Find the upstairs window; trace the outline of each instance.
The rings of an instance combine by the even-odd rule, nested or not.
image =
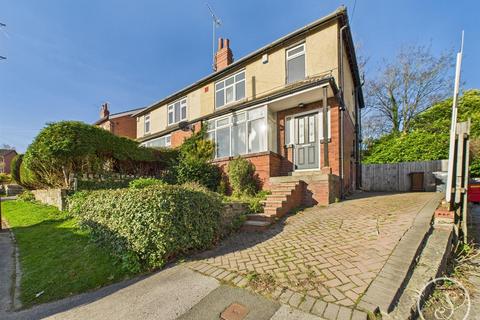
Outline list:
[[[169,105],[168,106],[168,125],[170,125],[178,123],[187,119],[187,100],[188,99],[184,98],[182,99],[177,101]]]
[[[150,132],[150,115],[148,114],[149,115],[145,115],[144,120],[144,133],[146,134]]]
[[[286,51],[286,62],[287,80],[287,84],[297,81],[305,79],[306,74],[305,69],[305,44],[302,44],[295,47],[291,48]]]
[[[216,108],[222,107],[228,104],[245,98],[245,71],[241,71],[234,75],[218,82],[216,82],[215,87],[215,104]]]

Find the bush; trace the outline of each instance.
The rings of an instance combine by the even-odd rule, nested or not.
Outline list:
[[[248,206],[248,210],[247,214],[262,213],[264,208],[263,202],[270,193],[269,191],[260,191],[260,192],[253,196],[247,196],[243,195],[239,196],[231,195],[233,196],[225,196],[224,199],[225,202],[239,202],[246,203]]]
[[[11,164],[11,172],[12,178],[17,184],[21,185],[20,170],[20,166],[22,162],[23,158],[23,154],[18,154],[12,159]]]
[[[167,167],[173,152],[166,152],[138,146],[138,142],[122,137],[116,136],[106,130],[79,122],[69,121],[63,121],[56,123],[48,124],[37,136],[27,150],[22,162],[31,173],[32,183],[45,187],[70,187],[70,176],[86,173],[92,173],[101,174],[105,172],[117,172],[129,174],[152,175]]]
[[[251,196],[255,194],[257,190],[257,183],[255,175],[255,166],[249,161],[241,157],[237,157],[229,162],[227,170],[230,183],[233,191],[233,195],[240,196],[244,195]]]
[[[188,182],[196,182],[204,186],[213,191],[217,190],[221,177],[221,173],[219,167],[215,165],[200,159],[183,159],[175,168],[176,179],[178,184],[182,184]]]
[[[4,173],[0,173],[0,184],[7,184],[11,183],[12,179],[11,175]]]
[[[142,189],[149,186],[156,185],[163,185],[166,183],[165,182],[159,179],[151,178],[140,178],[130,181],[129,185],[129,188],[136,189]]]
[[[152,269],[162,267],[166,262],[179,255],[190,251],[209,248],[218,238],[219,232],[219,219],[222,208],[221,200],[215,193],[186,186],[157,185],[139,189],[103,190],[77,193],[69,199],[69,211],[79,219],[80,225],[90,230],[93,239],[110,247],[114,253],[122,258],[126,267],[133,272],[142,269]]]
[[[21,201],[25,201],[30,202],[35,201],[35,198],[32,192],[28,190],[26,190],[17,196],[17,199]]]
[[[122,180],[118,180],[109,179],[100,181],[90,180],[78,180],[77,183],[77,191],[93,190],[116,189],[123,188],[127,188],[132,180],[130,179]]]
[[[185,139],[179,150],[179,159],[177,165],[174,166],[171,173],[174,178],[172,182],[175,183],[182,184],[188,182],[196,182],[204,186],[213,191],[217,191],[221,178],[221,173],[219,167],[209,162],[212,160],[214,153],[214,145],[207,137],[206,127],[204,125],[199,132],[193,132],[189,138]]]

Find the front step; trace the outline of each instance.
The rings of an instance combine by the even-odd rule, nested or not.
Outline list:
[[[269,221],[260,221],[248,220],[242,225],[241,230],[242,231],[251,232],[255,232],[266,231],[269,227],[271,224],[271,222]]]
[[[253,214],[247,215],[247,221],[242,225],[242,230],[247,231],[265,231],[276,219],[281,217],[287,213],[292,209],[301,205],[301,203],[294,203],[301,199],[297,194],[302,191],[301,181],[297,180],[298,181],[289,181],[276,184],[272,189],[272,194],[267,196],[266,200],[263,201],[264,207],[264,214]]]

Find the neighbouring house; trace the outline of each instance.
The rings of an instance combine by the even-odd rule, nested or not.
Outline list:
[[[0,173],[4,173],[9,174],[11,173],[11,162],[13,158],[17,155],[17,152],[13,149],[0,149]]]
[[[177,147],[194,130],[199,130],[202,124],[207,125],[209,135],[216,145],[215,162],[223,169],[233,157],[240,156],[252,162],[255,166],[263,188],[271,190],[280,186],[293,186],[300,182],[305,186],[299,196],[307,204],[329,204],[358,187],[360,182],[360,110],[364,105],[362,86],[346,9],[342,7],[336,11],[281,38],[234,62],[229,40],[219,38],[214,73],[134,114],[137,119],[137,140],[147,147]]]
[[[137,139],[137,126],[136,119],[133,115],[137,113],[144,108],[139,108],[131,110],[118,113],[110,114],[108,107],[108,103],[104,103],[101,107],[100,114],[100,119],[94,123],[94,125],[102,128],[116,135],[133,139]]]

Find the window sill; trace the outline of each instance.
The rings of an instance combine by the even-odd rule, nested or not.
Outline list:
[[[215,110],[219,110],[234,106],[241,104],[247,101],[247,98],[242,98],[242,99],[231,102],[222,106],[216,107],[215,106]]]

